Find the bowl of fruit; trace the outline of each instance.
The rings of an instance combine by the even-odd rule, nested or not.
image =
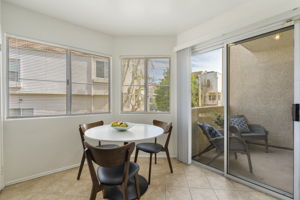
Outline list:
[[[119,121],[115,121],[111,123],[111,127],[119,131],[126,131],[134,126],[131,124],[131,123]]]

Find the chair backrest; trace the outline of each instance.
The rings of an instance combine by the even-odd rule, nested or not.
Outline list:
[[[215,128],[208,124],[197,122],[198,126],[200,127],[202,131],[209,141],[214,138],[218,137],[222,137],[223,135],[219,133],[220,132],[215,129]]]
[[[246,132],[244,133],[250,132],[250,129],[248,125],[248,121],[246,117],[243,115],[233,115],[235,116],[231,116],[229,120],[230,120],[230,125],[235,126],[239,131],[243,133]]]
[[[207,138],[210,143],[219,151],[223,151],[224,144],[224,136],[221,134],[211,126],[208,124],[197,122],[197,124],[201,129],[204,134]],[[216,139],[217,138],[219,139]]]
[[[123,178],[123,182],[128,180],[128,176],[130,160],[130,157],[134,149],[135,145],[135,143],[130,143],[126,145],[120,147],[110,148],[102,148],[93,146],[86,142],[84,144],[86,147],[85,152],[88,164],[91,177],[94,185],[99,185],[98,179],[95,170],[93,163],[93,162],[102,167],[110,168],[119,166],[123,164],[124,164]]]
[[[98,121],[96,122],[84,124],[80,124],[79,127],[79,131],[82,144],[84,149],[85,149],[84,142],[85,142],[84,135],[85,131],[91,128],[94,128],[95,127],[104,125],[104,122],[102,121]]]
[[[120,147],[110,148],[102,148],[93,146],[85,142],[86,150],[90,155],[93,162],[94,162],[100,166],[105,167],[115,167],[124,163],[130,160],[130,156],[132,153],[134,149],[135,145],[135,143],[130,143],[126,145]]]
[[[164,130],[164,134],[168,134],[165,144],[165,147],[168,147],[170,138],[171,137],[172,129],[173,127],[171,122],[169,123],[157,120],[153,120],[153,125],[160,127]]]

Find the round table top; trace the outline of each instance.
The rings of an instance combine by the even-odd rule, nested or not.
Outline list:
[[[134,125],[133,126],[133,127],[126,131],[118,131],[111,127],[111,125],[105,125],[92,128],[85,131],[85,136],[90,139],[98,140],[103,141],[124,142],[128,142],[141,140],[154,138],[159,136],[163,134],[164,130],[161,128],[157,126],[146,124],[130,123]]]

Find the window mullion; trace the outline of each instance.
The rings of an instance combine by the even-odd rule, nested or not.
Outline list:
[[[148,112],[148,59],[145,59],[145,71],[144,69],[145,73],[145,77],[144,75],[145,79],[145,88],[144,86],[145,90],[144,103],[144,111],[147,112]]]
[[[67,109],[66,107],[67,114],[71,114],[71,110],[72,106],[71,104],[72,100],[72,86],[71,82],[72,84],[71,69],[71,52],[68,48],[66,58],[66,68],[67,66],[66,73],[66,88],[67,94],[66,103]]]

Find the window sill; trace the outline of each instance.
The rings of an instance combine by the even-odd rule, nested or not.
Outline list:
[[[137,114],[137,115],[141,114],[146,115],[158,115],[156,114],[161,115],[171,115],[171,112],[120,112],[120,115],[128,115],[126,114],[130,115]]]
[[[78,114],[62,115],[57,115],[41,116],[36,116],[20,117],[7,117],[6,116],[5,121],[10,121],[25,120],[29,120],[46,119],[50,119],[67,118],[73,118],[77,117],[86,116],[103,115],[110,115],[113,113],[109,112],[102,112],[100,113],[94,113],[82,114]]]

